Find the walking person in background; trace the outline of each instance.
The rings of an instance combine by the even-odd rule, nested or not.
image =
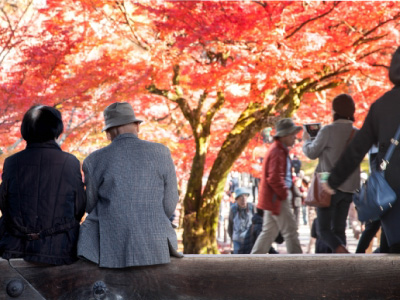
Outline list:
[[[310,234],[310,238],[316,239],[315,240],[315,252],[316,254],[327,253],[332,253],[332,251],[330,247],[322,240],[321,239],[318,234],[319,230],[318,218],[315,218],[312,223],[311,231]]]
[[[371,242],[378,232],[381,227],[381,222],[378,218],[378,220],[370,220],[364,223],[364,229],[361,234],[356,250],[356,253],[366,253],[366,251],[370,246]],[[375,144],[368,152],[369,160],[369,166],[370,174],[379,167],[376,159],[378,152],[378,148]],[[380,237],[380,241],[384,243],[379,247],[379,252],[382,253],[385,251],[387,252],[386,238],[384,237],[382,240]],[[362,184],[368,179],[367,174],[363,173],[361,174],[366,176],[365,178],[361,178]],[[381,235],[385,236],[384,235],[381,230]]]
[[[297,175],[295,176],[299,176],[299,175],[301,168],[301,162],[299,158],[298,159],[297,155],[293,155],[293,159],[292,157],[291,161],[294,173]]]
[[[140,120],[136,118],[134,111],[130,104],[126,102],[118,102],[110,105],[104,110],[105,127],[103,128],[112,144],[90,154],[84,161],[83,168],[85,179],[87,198],[86,210],[88,214],[81,227],[78,245],[78,255],[97,264],[101,267],[116,268],[170,263],[170,255],[181,257],[177,250],[177,238],[175,230],[172,228],[170,219],[174,212],[178,201],[177,181],[175,169],[169,149],[161,144],[141,140],[138,136]]]
[[[389,78],[394,85],[394,87],[383,95],[371,105],[366,118],[362,127],[348,147],[341,158],[332,170],[325,187],[328,192],[333,193],[359,166],[366,154],[374,144],[378,144],[377,162],[380,164],[400,123],[399,115],[400,111],[400,46],[393,55],[389,69]],[[397,200],[391,209],[381,217],[381,225],[385,234],[390,253],[400,253],[400,201]],[[385,178],[390,186],[396,193],[399,199],[400,193],[400,157],[400,151],[395,150],[385,171]]]
[[[295,177],[294,180],[293,189],[292,187],[293,194],[292,201],[293,213],[296,221],[297,227],[299,224],[300,210],[302,206],[303,201],[303,194],[301,190],[302,179]]]
[[[305,203],[305,199],[307,195],[308,189],[308,187],[310,180],[309,176],[304,175],[304,171],[301,170],[300,173],[300,178],[302,178],[301,187],[300,186],[300,191],[302,194],[302,209],[303,225],[307,225],[308,224],[307,217],[307,206]]]
[[[343,152],[346,146],[354,135],[356,130],[353,126],[354,119],[355,105],[351,96],[346,94],[340,94],[333,99],[332,106],[333,123],[325,126],[320,130],[314,140],[311,140],[309,135],[305,130],[303,133],[303,151],[306,156],[311,159],[318,159],[318,164],[316,168],[316,172],[330,172]],[[331,249],[335,253],[348,253],[346,246],[346,222],[353,194],[360,184],[360,169],[354,170],[349,178],[339,186],[336,192],[332,197],[330,207],[317,208],[318,230],[317,234]]]
[[[289,147],[293,146],[295,142],[296,136],[303,128],[294,124],[293,120],[289,118],[285,118],[278,121],[276,125],[276,131],[273,142],[263,162],[262,175],[260,185],[259,200],[257,208],[264,210],[263,225],[262,232],[258,237],[251,253],[254,254],[264,254],[268,252],[273,242],[280,232],[285,240],[288,253],[302,253],[302,249],[299,241],[296,222],[291,208],[292,204],[292,190],[293,186],[292,171],[289,154]]]
[[[258,208],[257,207],[256,212],[253,216],[252,220],[252,224],[248,231],[247,231],[243,245],[244,246],[239,249],[239,254],[250,254],[253,247],[259,235],[262,231],[263,219],[264,211]],[[276,243],[281,244],[284,242],[283,237],[279,233],[277,237],[275,240]],[[269,249],[268,254],[278,254],[280,253],[275,250],[275,248],[271,246],[270,251]]]
[[[86,199],[79,160],[74,156],[63,151],[55,141],[63,131],[63,125],[61,113],[53,107],[41,105],[35,105],[26,112],[22,120],[21,129],[22,138],[28,143],[25,149],[7,158],[4,163],[0,193],[0,207],[2,214],[4,231],[0,241],[0,253],[4,259],[21,258],[27,261],[56,265],[71,264],[77,260],[77,245],[80,222],[85,210]]]

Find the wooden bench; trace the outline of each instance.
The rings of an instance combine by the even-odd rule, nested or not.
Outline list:
[[[172,258],[171,264],[142,267],[134,267],[123,269],[105,269],[88,262],[80,261],[72,265],[55,267],[32,264],[19,259],[7,261],[0,260],[1,299],[116,299],[228,299],[232,300],[241,299],[400,299],[400,255],[379,254],[369,255],[346,255],[187,255],[181,259]],[[9,297],[5,289],[18,290],[14,286],[22,283],[23,292],[14,298]]]

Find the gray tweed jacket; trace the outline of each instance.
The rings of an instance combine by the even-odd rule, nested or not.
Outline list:
[[[96,263],[101,267],[115,268],[170,263],[170,254],[177,254],[177,236],[169,220],[175,210],[178,198],[176,173],[169,149],[161,144],[141,140],[133,134],[122,134],[115,138],[110,145],[94,152],[84,160],[83,169],[85,176],[88,215],[81,226],[78,244],[78,256],[85,258]]]

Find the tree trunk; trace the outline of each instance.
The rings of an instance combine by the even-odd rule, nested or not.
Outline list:
[[[191,254],[213,254],[218,253],[218,249],[216,241],[216,234],[218,223],[219,210],[224,191],[227,176],[233,164],[257,132],[261,131],[264,127],[269,126],[275,121],[275,118],[270,116],[271,111],[278,106],[281,107],[281,116],[290,116],[297,107],[290,102],[297,98],[286,95],[273,106],[264,107],[259,103],[250,103],[245,111],[244,110],[223,144],[217,158],[212,167],[207,183],[201,196],[195,202],[200,204],[199,209],[195,212],[185,214],[183,227],[184,231],[183,237],[184,249],[184,253]],[[192,172],[196,170],[192,168]],[[190,199],[185,197],[188,201]]]
[[[312,88],[316,89],[317,81],[311,81],[307,78],[293,85],[287,83],[285,87],[273,91],[274,101],[264,104],[264,99],[250,103],[240,116],[238,120],[224,142],[213,165],[206,185],[203,190],[202,182],[212,120],[215,114],[222,106],[225,100],[223,92],[218,92],[217,100],[208,112],[205,118],[201,121],[201,111],[204,101],[207,96],[206,92],[201,96],[196,109],[191,109],[185,98],[178,92],[174,95],[169,94],[167,90],[159,90],[153,85],[148,87],[149,92],[163,96],[177,103],[191,126],[196,144],[196,152],[194,157],[184,203],[185,214],[183,222],[183,236],[184,254],[211,254],[218,253],[216,234],[218,223],[219,209],[225,186],[227,176],[232,166],[255,134],[267,126],[271,126],[276,120],[275,116],[284,117],[289,117],[298,109],[302,94]],[[174,85],[179,85],[179,65],[174,70]],[[317,89],[324,89],[324,86]]]

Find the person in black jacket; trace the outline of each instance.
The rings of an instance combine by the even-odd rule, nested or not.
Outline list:
[[[358,168],[365,155],[374,144],[378,144],[377,162],[380,164],[400,123],[400,46],[393,54],[389,70],[389,78],[395,86],[391,90],[387,92],[372,104],[362,127],[350,143],[342,156],[332,170],[325,187],[328,192],[333,193],[336,188],[340,186],[356,168]],[[390,253],[400,253],[400,200],[397,201],[391,209],[381,217],[381,224],[385,233]],[[389,184],[396,193],[399,199],[400,193],[400,151],[395,150],[385,172],[385,178]]]
[[[57,109],[47,106],[37,105],[30,108],[25,114],[22,121],[21,130],[22,136],[27,143],[26,149],[7,158],[4,163],[0,193],[0,207],[2,214],[2,225],[3,233],[0,240],[0,254],[4,259],[21,258],[27,261],[56,265],[70,264],[77,260],[77,244],[80,222],[85,210],[86,199],[79,161],[75,156],[62,151],[55,140],[63,132],[63,126],[61,114]]]

